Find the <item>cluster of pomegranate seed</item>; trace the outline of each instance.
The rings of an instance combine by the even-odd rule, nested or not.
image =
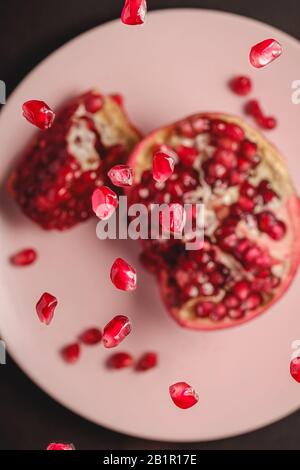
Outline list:
[[[23,111],[23,115],[26,119],[29,122],[37,127],[42,130],[48,130],[52,125],[54,121],[55,117],[55,113],[51,109],[45,102],[37,100],[30,100],[25,102],[22,107]]]
[[[136,270],[124,260],[121,258],[117,258],[114,262],[111,268],[110,277],[112,282],[117,289],[125,291],[132,291],[136,289],[137,279]]]
[[[275,117],[271,116],[266,116],[263,112],[259,102],[256,100],[250,100],[247,104],[246,102],[245,110],[246,114],[250,115],[262,129],[269,130],[270,130],[274,129],[277,125],[277,121]]]
[[[145,22],[145,18],[147,11],[147,5],[146,0],[126,0],[122,11],[121,18],[122,22],[127,25],[140,25]]]
[[[59,443],[50,443],[47,447],[47,449],[45,450],[52,451],[66,451],[75,450],[75,448],[73,444]]]
[[[51,322],[53,318],[55,309],[56,309],[58,302],[57,298],[51,294],[47,293],[43,293],[36,305],[36,310],[39,318],[41,322],[47,325],[49,325]]]
[[[28,266],[32,264],[36,261],[37,257],[37,252],[35,249],[31,248],[27,248],[20,251],[10,256],[10,263],[15,266],[21,267]]]
[[[198,394],[196,392],[190,385],[185,382],[179,382],[170,386],[169,389],[170,396],[174,404],[178,407],[182,409],[187,409],[192,407],[196,405],[199,400]]]
[[[108,368],[113,369],[121,369],[130,367],[134,364],[134,360],[131,354],[124,352],[120,352],[114,354],[108,358],[107,364]],[[137,362],[135,366],[135,370],[140,372],[144,372],[149,370],[157,366],[158,360],[157,354],[154,352],[145,352]]]
[[[105,186],[101,186],[101,187],[94,190],[92,197],[92,206],[93,210],[97,217],[101,220],[106,220],[110,218],[115,211],[118,206],[118,200],[117,195],[114,191],[109,188]]]
[[[279,57],[282,53],[282,46],[274,39],[267,39],[253,46],[250,51],[249,58],[251,65],[256,68],[261,68],[267,65]]]

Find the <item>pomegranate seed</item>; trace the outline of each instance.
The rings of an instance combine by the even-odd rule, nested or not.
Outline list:
[[[58,303],[57,298],[52,295],[48,293],[44,293],[40,298],[36,305],[36,310],[39,318],[41,322],[47,324],[45,325],[49,325],[53,318],[55,309]]]
[[[242,157],[238,157],[238,164],[237,162],[238,169],[239,171],[244,173],[248,172],[251,168],[251,162],[249,160]]]
[[[92,197],[92,207],[94,212],[98,218],[102,220],[106,220],[111,217],[118,205],[118,199],[116,193],[106,186],[103,186],[94,190]]]
[[[255,143],[248,140],[244,140],[241,145],[241,154],[248,159],[252,160],[252,158],[256,155],[257,151],[257,146]]]
[[[266,203],[266,204],[270,202],[276,197],[278,197],[276,193],[271,189],[271,187],[270,183],[266,180],[262,180],[259,185],[258,187],[258,191],[261,196],[262,196],[264,203]]]
[[[258,293],[252,293],[254,294],[250,294],[250,296],[243,302],[242,307],[245,310],[252,310],[256,308],[260,305],[261,305],[262,299],[260,294]]]
[[[210,130],[210,121],[207,119],[200,117],[196,117],[192,119],[192,125],[194,130],[198,133],[202,133]]]
[[[216,146],[220,148],[221,149],[230,150],[228,151],[236,152],[239,150],[239,146],[240,146],[239,142],[233,140],[227,137],[218,137],[216,140]]]
[[[248,198],[254,198],[256,194],[256,188],[248,182],[246,180],[242,185],[240,189],[240,194]]]
[[[225,306],[222,304],[218,304],[217,306],[216,304],[213,310],[210,314],[209,316],[211,320],[215,321],[219,321],[223,319],[226,315],[227,314],[227,310]]]
[[[66,362],[71,364],[77,362],[80,356],[80,345],[77,343],[73,343],[66,346],[61,350],[61,354],[63,358]]]
[[[11,256],[10,259],[11,264],[15,266],[26,266],[30,265],[35,262],[35,261],[37,257],[37,253],[34,249],[30,248],[28,248],[20,251]]]
[[[194,163],[197,156],[198,156],[198,152],[196,148],[192,147],[188,147],[183,145],[179,145],[176,149],[178,156],[182,163],[187,166],[193,166]]]
[[[239,304],[240,303],[237,297],[231,294],[227,294],[224,299],[224,305],[229,309],[231,309],[236,308]]]
[[[46,130],[50,128],[53,123],[55,118],[55,114],[45,102],[36,100],[30,100],[25,102],[22,107],[23,111],[23,115],[26,119],[28,121],[42,130]]]
[[[215,182],[217,179],[221,179],[222,178],[226,175],[227,171],[226,167],[222,164],[219,163],[212,160],[203,165],[206,171],[207,177],[208,182],[211,183]]]
[[[120,108],[124,108],[124,97],[120,94],[113,94],[109,96],[111,97],[110,98],[114,100],[115,102],[116,103],[117,103]]]
[[[172,174],[174,170],[174,163],[176,156],[172,151],[165,152],[157,151],[153,157],[153,177],[156,182],[160,183],[164,183]]]
[[[185,382],[179,382],[174,384],[169,387],[169,392],[172,400],[176,406],[182,409],[187,409],[193,406],[197,403],[199,399],[198,395],[195,391],[190,385]]]
[[[99,111],[103,108],[104,104],[104,98],[102,95],[94,93],[90,93],[85,100],[84,104],[85,104],[86,109],[89,113],[93,113],[93,114]]]
[[[230,87],[233,92],[241,96],[245,96],[245,95],[249,94],[252,88],[252,83],[249,77],[245,76],[238,76],[233,78],[230,82]]]
[[[136,365],[136,370],[139,371],[146,371],[153,368],[157,366],[158,360],[157,354],[154,352],[146,352],[138,361]]]
[[[232,319],[237,319],[241,318],[244,314],[244,312],[242,310],[238,309],[230,309],[228,312],[228,316]]]
[[[118,187],[128,187],[132,186],[133,182],[133,171],[129,166],[125,165],[116,165],[109,170],[108,175],[108,176],[113,184]]]
[[[250,212],[254,209],[255,205],[254,201],[253,200],[246,197],[241,196],[238,201],[238,204],[241,209],[246,212]]]
[[[46,451],[68,451],[75,450],[75,448],[73,444],[59,443],[50,443],[47,447]]]
[[[256,68],[260,68],[266,66],[277,58],[282,54],[282,46],[274,39],[268,39],[259,43],[252,47],[250,51],[249,58],[251,65]]]
[[[184,120],[185,121],[181,121],[178,125],[178,132],[183,136],[189,138],[194,138],[195,136],[195,130],[190,121]]]
[[[233,287],[232,289],[234,294],[241,300],[244,300],[249,296],[250,292],[250,285],[248,281],[238,281]]]
[[[234,152],[229,150],[228,150],[220,148],[215,151],[214,156],[215,160],[222,165],[227,169],[231,169],[236,167],[237,165],[237,158]]]
[[[205,301],[206,302],[202,302],[196,305],[196,307],[195,311],[197,316],[201,318],[206,317],[211,313],[215,305],[213,302]]]
[[[133,364],[133,360],[132,356],[128,353],[124,352],[114,353],[108,360],[107,363],[108,368],[115,369],[121,369],[129,367]]]
[[[277,126],[277,122],[276,118],[270,116],[270,117],[261,116],[257,118],[257,122],[260,126],[262,128],[267,130],[271,130],[273,129]]]
[[[185,224],[186,220],[186,215],[184,207],[181,204],[175,203],[167,205],[160,213],[159,218],[160,222],[163,232],[181,233]]]
[[[102,336],[102,332],[97,328],[89,328],[82,332],[80,336],[79,335],[79,339],[83,344],[88,345],[94,345],[99,343],[100,341],[101,343]]]
[[[272,212],[268,211],[265,211],[258,214],[257,218],[259,229],[263,232],[267,233],[272,239],[277,240],[281,240],[285,236],[286,232],[286,226],[284,222],[277,220]]]
[[[246,114],[248,114],[256,118],[261,117],[263,114],[260,105],[258,101],[253,99],[253,100],[248,101],[245,106],[245,110]]]
[[[137,279],[136,270],[124,260],[121,258],[117,258],[112,265],[111,270],[110,277],[112,282],[116,288],[125,291],[131,291],[136,289]]]
[[[292,361],[290,363],[290,373],[292,377],[296,382],[300,383],[300,358],[299,357],[292,359]]]
[[[239,142],[243,140],[245,136],[244,130],[238,125],[233,123],[227,123],[225,131],[226,136],[230,138],[235,141],[237,141]]]
[[[214,135],[219,136],[221,137],[225,135],[226,128],[227,126],[225,122],[221,120],[217,119],[211,121],[211,130]]]
[[[127,25],[139,25],[145,23],[145,18],[147,11],[147,7],[146,0],[126,0],[122,11],[121,18],[122,22]]]
[[[127,335],[131,332],[131,324],[129,318],[125,316],[121,315],[117,315],[105,326],[102,339],[103,341],[104,347],[109,348],[117,347],[119,343],[124,340]]]

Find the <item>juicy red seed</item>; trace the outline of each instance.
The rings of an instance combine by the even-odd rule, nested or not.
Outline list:
[[[219,148],[215,151],[214,156],[215,160],[222,165],[227,169],[231,169],[236,167],[237,165],[237,158],[234,152],[229,150]]]
[[[221,272],[215,271],[209,275],[209,279],[211,283],[215,286],[219,286],[223,284],[225,282],[225,278]]]
[[[266,66],[277,58],[282,54],[282,48],[280,44],[274,39],[267,39],[253,46],[250,51],[249,58],[251,65],[256,68],[260,68]]]
[[[205,301],[206,302],[202,302],[197,305],[195,311],[196,315],[201,318],[206,317],[211,313],[215,305],[213,302]]]
[[[133,358],[129,353],[123,352],[118,352],[120,353],[116,353],[109,357],[108,361],[107,362],[107,367],[111,369],[121,369],[129,367],[133,364]]]
[[[163,232],[177,233],[181,233],[185,224],[186,219],[185,208],[180,204],[176,203],[172,203],[163,208],[159,215],[159,219]]]
[[[242,185],[240,189],[240,194],[248,198],[254,198],[256,195],[257,189],[252,185],[249,182],[245,181]]]
[[[222,137],[223,136],[225,136],[226,129],[227,125],[224,121],[217,119],[211,121],[211,130],[214,135]]]
[[[32,124],[36,126],[42,130],[46,130],[50,128],[53,123],[55,118],[55,114],[45,102],[36,100],[31,100],[24,103],[22,107],[23,111],[23,116]]]
[[[50,443],[47,447],[46,451],[68,451],[75,450],[75,448],[73,444],[59,443]]]
[[[271,201],[276,197],[278,197],[276,193],[271,189],[271,187],[270,183],[266,180],[262,180],[259,185],[258,187],[258,191],[261,196],[262,196],[264,203],[267,203]]]
[[[243,156],[251,160],[255,156],[257,152],[257,147],[256,143],[252,142],[248,140],[244,140],[241,145],[240,151]]]
[[[207,176],[215,180],[222,178],[226,175],[227,171],[226,167],[224,165],[217,162],[211,161],[209,161],[206,166],[205,168],[206,170]]]
[[[235,296],[231,294],[227,294],[224,298],[224,300],[223,301],[225,306],[229,309],[236,308],[239,304],[240,303],[239,299]]]
[[[89,328],[82,332],[80,336],[79,335],[79,339],[83,344],[88,345],[94,345],[99,343],[100,341],[101,343],[102,336],[102,332],[97,328]]]
[[[254,246],[251,246],[244,254],[244,261],[249,265],[256,264],[257,258],[261,255],[261,251],[258,247]]]
[[[77,362],[80,356],[80,345],[77,343],[73,343],[66,346],[61,350],[61,354],[64,360],[69,363],[73,363]]]
[[[257,218],[259,229],[263,232],[268,234],[272,239],[277,240],[281,240],[285,236],[286,232],[286,226],[284,222],[277,220],[273,213],[269,211],[265,211],[258,214]]]
[[[234,152],[238,151],[240,144],[237,142],[227,137],[218,137],[216,140],[216,144],[218,148],[228,150]]]
[[[185,286],[184,285],[182,292],[183,298],[186,299],[194,298],[198,296],[199,296],[199,291],[198,287],[194,284],[189,284]]]
[[[243,302],[242,307],[245,310],[252,310],[256,308],[260,305],[261,305],[262,299],[260,294],[258,293],[252,293],[254,294],[250,294],[250,296]]]
[[[246,212],[250,212],[254,209],[255,205],[254,201],[253,200],[246,197],[241,196],[238,201],[238,204],[241,209]]]
[[[273,129],[277,126],[277,122],[276,118],[270,116],[264,117],[266,116],[261,116],[257,118],[257,122],[261,128],[268,130],[272,130]]]
[[[172,400],[176,406],[182,409],[187,409],[193,406],[197,403],[199,399],[198,395],[195,391],[190,385],[185,382],[179,382],[170,386],[169,389],[170,396]]]
[[[292,377],[296,382],[300,383],[300,358],[298,357],[293,359],[292,359],[290,363],[290,373]]]
[[[92,93],[88,95],[84,102],[86,109],[89,113],[93,113],[93,114],[99,111],[103,108],[104,104],[104,98],[102,95],[94,93]]]
[[[156,151],[153,157],[153,177],[156,182],[163,183],[171,176],[174,170],[174,157],[176,157],[172,151],[165,152],[161,151]]]
[[[122,22],[127,25],[139,25],[145,23],[145,18],[147,11],[147,7],[146,0],[126,0],[122,11],[121,18]]]
[[[244,182],[246,177],[244,174],[237,170],[234,170],[229,173],[229,177],[230,185],[234,186],[239,185]]]
[[[48,293],[43,293],[36,305],[36,310],[39,318],[41,322],[47,324],[45,325],[49,325],[53,318],[55,309],[58,303],[57,298],[52,295]]]
[[[222,304],[217,304],[212,311],[209,316],[211,320],[215,321],[219,321],[223,319],[226,315],[227,314],[227,310],[225,306]]]
[[[192,126],[196,133],[202,133],[210,130],[210,122],[208,119],[200,117],[194,117],[196,118],[192,118]]]
[[[233,123],[227,123],[225,131],[226,136],[230,138],[235,141],[237,141],[239,142],[243,140],[245,136],[245,132],[244,131],[240,126]]]
[[[237,319],[241,318],[244,314],[245,313],[241,310],[236,308],[237,309],[230,309],[228,312],[228,316],[232,319]]]
[[[131,291],[136,289],[137,279],[136,270],[124,260],[121,258],[117,258],[114,262],[111,268],[110,277],[112,282],[116,288],[125,291]]]
[[[133,171],[129,166],[125,165],[115,165],[109,170],[108,175],[108,176],[113,184],[118,187],[128,187],[132,186],[133,182]]]
[[[198,152],[196,148],[192,147],[188,147],[183,145],[179,145],[176,149],[179,158],[183,164],[187,166],[191,166],[193,165],[198,154]]]
[[[191,123],[187,120],[183,120],[177,124],[177,128],[180,135],[185,136],[183,137],[191,138],[195,137],[195,130]]]
[[[146,371],[151,369],[157,366],[158,361],[158,357],[156,353],[154,352],[146,352],[138,361],[136,365],[136,370],[139,371]]]
[[[263,115],[262,110],[258,101],[256,100],[251,100],[247,102],[245,106],[245,110],[246,114],[248,114],[256,118],[260,117]]]
[[[124,97],[120,94],[113,94],[109,96],[111,97],[110,98],[116,102],[114,103],[117,103],[120,108],[123,108],[124,106]]]
[[[245,76],[238,76],[233,78],[230,82],[230,87],[233,92],[241,96],[245,96],[245,95],[249,94],[252,88],[252,83],[249,77]]]
[[[124,340],[127,335],[131,332],[131,324],[129,318],[125,316],[121,315],[116,315],[104,328],[102,340],[103,340],[104,347],[109,348],[117,347],[119,343]]]
[[[10,257],[10,263],[15,266],[26,266],[30,265],[36,261],[37,257],[37,253],[34,249],[30,248],[19,251]]]
[[[235,296],[236,295],[240,300],[244,300],[249,296],[250,292],[250,285],[248,281],[239,281],[233,286],[232,290]]]
[[[103,220],[107,220],[115,211],[118,205],[118,201],[117,194],[112,190],[106,186],[102,186],[102,187],[95,189],[92,196],[92,207],[94,212],[99,219]]]

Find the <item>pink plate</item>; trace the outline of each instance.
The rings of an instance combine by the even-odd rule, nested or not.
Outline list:
[[[244,326],[218,332],[202,333],[180,329],[164,311],[153,280],[138,263],[139,245],[133,242],[110,241],[100,242],[95,236],[96,221],[91,221],[65,233],[45,232],[21,215],[2,192],[1,197],[0,329],[12,356],[33,380],[51,396],[82,416],[109,428],[144,438],[173,441],[195,441],[222,438],[253,430],[279,419],[297,409],[300,404],[300,386],[290,379],[289,368],[292,341],[300,337],[299,290],[299,274],[286,296],[266,314]],[[127,27],[116,21],[94,29],[67,44],[49,57],[22,82],[4,107],[0,120],[0,145],[1,178],[3,182],[16,157],[34,133],[34,129],[21,117],[21,104],[28,99],[43,99],[54,108],[68,97],[94,86],[106,92],[123,92],[131,119],[145,132],[196,111],[222,111],[240,114],[244,100],[229,92],[225,82],[235,73],[248,73],[254,80],[253,97],[261,98],[265,109],[279,118],[280,126],[268,135],[287,157],[296,185],[300,187],[300,150],[299,127],[300,107],[291,103],[291,82],[299,77],[300,47],[296,40],[271,27],[249,19],[219,12],[186,9],[151,12],[144,27]],[[146,350],[156,350],[160,357],[160,366],[142,375],[129,370],[108,372],[103,365],[109,353],[101,347],[85,348],[79,364],[67,366],[60,358],[58,351],[63,344],[73,341],[85,327],[97,325],[102,326],[117,313],[129,315],[133,323],[133,332],[124,342],[119,350],[127,350],[137,357]],[[135,293],[123,293],[115,290],[109,279],[110,266],[116,256],[124,257],[138,268],[139,287]],[[268,37],[274,37],[282,43],[284,50],[282,57],[263,70],[255,70],[247,63],[250,46]],[[169,385],[178,381],[186,381],[194,386],[200,395],[199,405],[183,412],[173,405],[168,394]],[[49,328],[40,324],[35,313],[35,303],[45,290],[58,296],[59,303],[54,320]],[[38,262],[31,267],[19,269],[10,266],[6,260],[11,253],[25,246],[36,246],[40,255]]]

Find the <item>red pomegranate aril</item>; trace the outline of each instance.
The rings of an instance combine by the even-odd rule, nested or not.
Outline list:
[[[128,335],[131,331],[131,324],[129,318],[123,315],[117,315],[104,327],[102,340],[105,348],[112,348],[118,346]]]
[[[187,120],[184,120],[179,123],[178,124],[178,132],[184,137],[190,138],[194,138],[195,136],[195,130],[191,122]]]
[[[248,101],[245,106],[245,110],[246,114],[248,114],[256,118],[261,117],[263,114],[261,107],[258,101],[259,100],[252,100]]]
[[[173,151],[164,152],[160,150],[154,153],[153,160],[153,177],[156,182],[160,183],[164,183],[173,174],[174,168],[174,163],[176,156]]]
[[[207,317],[212,311],[215,305],[213,302],[205,301],[203,301],[196,305],[195,312],[197,317],[203,318]]]
[[[235,168],[237,165],[237,158],[234,152],[229,150],[219,148],[215,151],[214,158],[215,160],[229,170]]]
[[[221,304],[216,304],[214,308],[210,314],[209,315],[210,319],[214,321],[219,321],[223,319],[226,315],[227,314],[227,310],[225,306],[224,305],[220,303]]]
[[[92,93],[88,95],[84,102],[86,109],[88,112],[93,114],[99,111],[103,108],[104,104],[104,97],[101,95],[97,93]]]
[[[55,309],[57,307],[58,301],[56,297],[46,292],[46,293],[42,294],[42,295],[36,305],[36,310],[39,318],[41,322],[47,325],[49,325],[53,318]]]
[[[145,18],[147,11],[147,7],[146,0],[126,0],[122,11],[121,18],[122,22],[127,25],[139,25],[145,23]]]
[[[241,280],[243,281],[239,281],[233,286],[232,290],[235,296],[236,295],[240,300],[244,300],[249,296],[250,292],[250,285],[248,281],[245,281]]]
[[[107,363],[107,367],[111,369],[122,369],[130,367],[133,363],[133,358],[131,354],[124,352],[120,352],[114,354],[108,358]]]
[[[237,309],[230,309],[228,312],[228,316],[232,319],[240,319],[244,314],[244,313],[241,309],[235,308]]]
[[[243,310],[251,310],[256,309],[260,304],[261,306],[262,300],[261,295],[258,293],[252,293],[254,294],[250,294],[248,298],[243,302],[241,307],[242,307]]]
[[[240,194],[248,198],[253,198],[255,197],[257,192],[257,188],[253,186],[253,185],[246,181],[242,184],[242,185],[240,189]]]
[[[112,190],[105,186],[95,189],[92,196],[92,207],[94,212],[98,218],[102,220],[106,220],[112,216],[118,206],[118,201],[117,194]]]
[[[61,354],[65,362],[72,364],[77,362],[79,360],[80,354],[80,345],[77,343],[73,343],[68,345],[67,345],[61,350]]]
[[[270,202],[276,197],[278,197],[276,193],[271,189],[271,187],[270,183],[266,180],[262,180],[259,185],[258,188],[258,192],[262,197],[265,204],[266,202],[266,204]]]
[[[260,68],[266,66],[277,58],[282,54],[282,48],[280,44],[274,39],[267,39],[253,46],[250,51],[249,58],[251,65],[256,68]]]
[[[193,166],[194,163],[197,156],[198,156],[198,152],[196,148],[182,145],[180,145],[176,148],[176,152],[180,160],[184,165],[189,166]]]
[[[28,266],[32,264],[36,261],[37,257],[37,251],[31,248],[29,248],[20,251],[10,256],[10,262],[12,265],[21,267],[22,266]]]
[[[269,116],[259,116],[257,119],[257,123],[258,123],[260,127],[266,130],[270,130],[274,129],[277,125],[277,121],[276,118]]]
[[[198,395],[195,391],[190,385],[185,382],[179,382],[170,386],[169,389],[170,396],[172,400],[176,406],[182,409],[187,409],[193,407],[197,403],[199,399]]]
[[[160,213],[159,218],[160,222],[163,232],[168,233],[167,232],[181,234],[186,221],[186,216],[184,207],[181,204],[175,203],[167,205]]]
[[[214,271],[209,275],[209,279],[211,283],[215,286],[220,286],[225,282],[225,278],[223,274],[222,273],[218,271]]]
[[[285,236],[286,230],[286,226],[284,222],[277,220],[273,213],[269,211],[265,211],[258,214],[257,218],[259,229],[263,232],[269,235],[272,239],[277,240],[281,240]]]
[[[225,135],[235,141],[240,142],[244,139],[245,135],[245,133],[243,129],[239,126],[237,124],[231,123],[227,123],[225,131]]]
[[[195,132],[200,133],[206,132],[209,131],[210,127],[210,123],[209,119],[202,118],[198,117],[192,119],[192,126]]]
[[[79,337],[79,339],[83,344],[88,345],[95,345],[101,342],[102,338],[102,331],[97,328],[90,328],[85,330],[84,330]]]
[[[30,100],[25,102],[22,107],[23,111],[23,115],[29,122],[42,130],[46,130],[50,128],[54,121],[55,117],[55,113],[51,109],[45,102],[37,100]]]
[[[224,121],[219,119],[216,119],[211,121],[211,130],[213,134],[220,137],[225,136],[227,125]],[[231,136],[226,136],[229,137]]]
[[[117,258],[114,262],[111,268],[110,277],[112,282],[117,289],[125,291],[132,291],[136,289],[137,281],[137,277],[136,270],[122,258]]]
[[[149,370],[157,366],[158,362],[158,358],[157,353],[153,352],[145,352],[138,361],[136,365],[136,370],[141,372]]]
[[[233,152],[237,152],[239,150],[240,144],[239,142],[233,140],[228,137],[224,136],[225,137],[219,137],[215,139],[216,141],[216,145],[219,149],[223,149],[228,150]]]
[[[229,309],[233,309],[237,307],[240,303],[240,301],[235,295],[231,294],[227,294],[224,298],[224,300],[223,301],[225,306]]]
[[[116,103],[117,103],[120,108],[124,108],[124,99],[123,95],[122,95],[118,93],[115,94],[110,95],[110,96],[115,102]]]
[[[238,157],[237,164],[238,170],[243,173],[249,172],[249,171],[251,168],[251,162],[249,160],[242,157]]]
[[[46,451],[70,451],[75,450],[75,448],[73,444],[61,443],[50,443],[47,447]]]
[[[234,77],[230,82],[230,87],[232,91],[238,95],[243,96],[244,96],[250,93],[252,88],[252,83],[250,78],[246,76],[240,76]]]
[[[242,173],[238,170],[232,170],[231,172],[230,170],[229,177],[230,185],[233,186],[239,185],[245,181],[246,177],[246,175]]]
[[[300,383],[300,357],[295,357],[297,358],[293,358],[290,363],[290,374],[293,379],[297,382]]]
[[[125,165],[116,165],[110,169],[108,173],[108,176],[113,184],[118,187],[128,187],[132,186],[133,182],[133,171],[129,166]]]
[[[218,179],[221,179],[226,175],[227,171],[226,167],[224,165],[219,163],[212,160],[205,165],[205,167],[207,175],[207,179],[209,179],[209,182],[214,182]]]
[[[248,159],[252,160],[252,156],[253,157],[256,155],[257,151],[257,146],[255,143],[248,140],[244,140],[241,145],[240,150],[241,154]]]

